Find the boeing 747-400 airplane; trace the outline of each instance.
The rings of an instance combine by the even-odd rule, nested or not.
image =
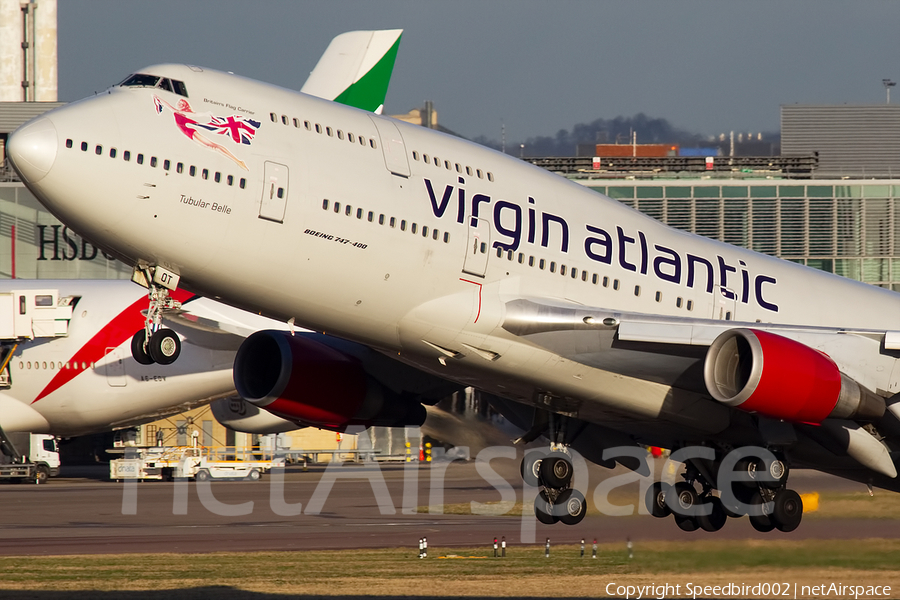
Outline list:
[[[584,517],[584,497],[571,486],[570,446],[593,461],[638,466],[620,447],[660,446],[683,452],[685,479],[672,487],[657,482],[646,500],[657,517],[673,512],[682,529],[720,529],[729,515],[749,514],[755,528],[791,531],[800,523],[803,502],[787,485],[791,467],[810,467],[899,491],[895,462],[900,443],[900,298],[895,293],[670,228],[617,202],[529,164],[457,138],[242,77],[186,65],[148,66],[101,94],[51,112],[21,127],[9,140],[9,155],[28,188],[66,225],[135,267],[135,276],[157,295],[150,314],[184,288],[328,335],[316,337],[265,329],[246,338],[236,357],[233,380],[242,398],[294,422],[341,430],[351,425],[384,421],[417,423],[440,383],[474,386],[494,396],[497,409],[528,430],[525,439],[547,436],[553,453],[523,461],[524,478],[542,486],[534,507],[540,521],[574,523]],[[750,456],[736,456],[733,448],[755,447]],[[722,476],[734,471],[746,481],[735,483]]]

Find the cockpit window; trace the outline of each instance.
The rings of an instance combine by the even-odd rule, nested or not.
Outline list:
[[[122,87],[156,87],[161,77],[143,74],[132,74],[118,85]]]
[[[133,87],[156,88],[171,92],[188,98],[187,88],[183,82],[146,74],[132,74],[119,84],[120,87]]]

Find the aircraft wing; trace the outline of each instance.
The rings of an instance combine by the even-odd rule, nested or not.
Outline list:
[[[382,111],[402,33],[402,29],[388,30],[347,32],[334,38],[302,87],[301,92],[378,114]]]

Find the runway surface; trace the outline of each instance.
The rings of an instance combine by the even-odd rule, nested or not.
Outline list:
[[[345,465],[327,475],[324,466],[304,472],[298,467],[289,467],[280,487],[278,477],[267,476],[260,481],[164,482],[119,483],[106,480],[107,472],[103,467],[69,469],[46,485],[0,485],[0,554],[15,555],[301,550],[407,546],[415,553],[419,537],[427,536],[430,546],[489,546],[495,536],[505,536],[509,544],[544,542],[548,536],[555,543],[577,543],[582,538],[602,542],[695,539],[699,537],[732,539],[900,537],[900,521],[876,519],[806,519],[793,534],[755,532],[746,518],[730,521],[716,534],[680,531],[672,519],[659,520],[649,516],[588,516],[579,526],[541,525],[531,517],[427,514],[411,512],[412,507],[433,504],[431,481],[443,470],[443,504],[501,501],[501,487],[521,500],[523,491],[516,460],[494,460],[490,464],[496,480],[491,482],[485,464],[463,463],[418,467],[405,472],[403,465]],[[862,485],[819,474],[797,471],[791,476],[791,487],[800,492],[830,490],[865,491]],[[587,489],[591,494],[610,471],[591,466]],[[637,487],[627,496],[614,496],[618,504],[638,503]],[[383,480],[387,494],[375,495]],[[320,511],[315,511],[315,500],[324,498]],[[417,484],[403,483],[415,473]],[[329,492],[322,480],[334,482]],[[302,504],[302,514],[297,514],[296,503]]]

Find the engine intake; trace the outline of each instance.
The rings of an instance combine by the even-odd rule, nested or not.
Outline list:
[[[254,333],[244,341],[236,354],[233,373],[236,390],[244,400],[289,420],[322,428],[342,429],[349,425],[373,425],[392,426],[421,425],[427,415],[423,405],[393,392],[368,375],[358,361],[313,338],[321,334],[298,334],[293,336],[283,331],[264,330]]]
[[[884,399],[864,388],[848,376],[840,372],[833,360],[825,354],[801,343],[766,331],[738,328],[721,333],[709,348],[704,365],[704,379],[709,393],[719,402],[739,409],[793,422],[819,423],[829,417],[847,419],[873,420],[881,417],[886,409]]]

